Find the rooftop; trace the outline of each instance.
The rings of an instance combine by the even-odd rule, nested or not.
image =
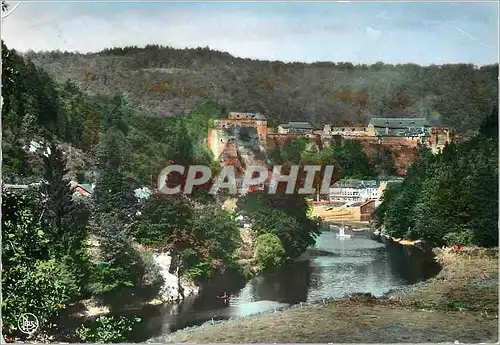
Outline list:
[[[376,127],[392,128],[399,129],[418,128],[427,127],[431,127],[430,123],[428,122],[426,118],[422,117],[418,118],[412,118],[408,117],[404,118],[400,117],[396,118],[381,118],[376,117],[370,119],[369,123],[372,124]]]
[[[265,116],[264,116],[259,113],[252,113],[234,112],[230,112],[229,115],[229,119],[247,119],[264,120],[266,119]]]
[[[92,184],[79,184],[79,186],[89,192],[92,192],[93,188]]]
[[[332,187],[337,188],[354,188],[358,189],[371,188],[375,188],[379,187],[377,181],[373,180],[365,180],[349,179],[345,179],[337,182],[332,185]]]
[[[290,122],[289,121],[288,126],[293,128],[308,129],[313,129],[312,125],[308,122]]]

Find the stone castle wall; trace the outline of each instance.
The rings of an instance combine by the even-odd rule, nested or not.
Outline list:
[[[263,120],[257,120],[242,118],[244,119],[222,119],[214,120],[214,125],[216,129],[223,129],[226,127],[231,126],[252,127],[256,128],[259,135],[260,141],[266,141],[268,134],[267,125],[267,121]]]

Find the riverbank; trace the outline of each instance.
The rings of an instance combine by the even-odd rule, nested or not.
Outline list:
[[[498,254],[497,250],[475,249],[468,249],[459,252],[444,250],[434,250],[443,268],[439,275],[427,281],[389,293],[385,296],[377,299],[371,296],[358,296],[266,314],[185,329],[166,336],[154,339],[154,342],[206,342],[335,342],[452,342],[456,340],[463,342],[498,342]]]

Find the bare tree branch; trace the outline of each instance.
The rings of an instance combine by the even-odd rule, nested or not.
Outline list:
[[[13,8],[12,10],[8,12],[4,15],[2,16],[2,20],[6,19],[6,18],[14,12],[21,3],[21,1],[19,1]],[[7,11],[8,9],[8,5],[4,2],[2,2],[2,11]]]

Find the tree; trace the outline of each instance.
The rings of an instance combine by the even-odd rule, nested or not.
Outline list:
[[[274,234],[280,239],[288,257],[294,258],[300,255],[304,250],[315,242],[315,238],[320,232],[318,224],[307,217],[309,207],[303,195],[296,194],[290,195],[281,194],[271,195],[261,192],[254,192],[246,196],[241,202],[244,210],[248,213],[254,224],[254,230],[259,234],[270,233]]]
[[[286,257],[286,253],[283,247],[279,238],[275,235],[270,233],[259,235],[256,240],[255,258],[256,262],[262,270],[268,269],[273,267],[277,267],[283,262]]]
[[[66,161],[61,150],[57,146],[53,141],[48,147],[49,153],[44,156],[44,165],[45,193],[48,198],[47,206],[49,214],[53,218],[57,232],[53,239],[64,239],[65,235],[65,228],[70,224],[65,224],[69,215],[74,211],[74,204],[72,196],[73,192],[68,180],[65,177],[68,172],[66,165]]]
[[[441,154],[434,156],[426,149],[421,149],[417,161],[410,167],[403,183],[397,190],[391,191],[390,197],[384,197],[383,204],[376,210],[377,224],[382,223],[390,234],[397,237],[405,237],[411,239],[423,239],[435,246],[456,244],[467,245],[496,246],[498,241],[497,223],[498,219],[498,149],[495,131],[489,130],[495,120],[490,118],[485,120],[479,135],[465,142],[448,145]]]
[[[498,110],[498,106],[499,105],[495,104],[490,115],[485,119],[481,125],[480,129],[480,133],[493,138],[498,138],[498,129],[499,131],[498,122],[499,113]]]
[[[137,206],[137,199],[134,192],[139,186],[135,181],[128,179],[121,173],[115,170],[106,170],[101,172],[93,193],[93,197],[96,207],[96,211],[102,214],[114,214],[124,221],[127,222],[131,221],[133,216],[136,212]]]
[[[387,186],[383,193],[381,199],[381,203],[374,211],[374,217],[375,223],[377,227],[381,227],[384,223],[384,217],[388,209],[389,205],[391,205],[399,194],[402,186],[393,184]]]
[[[158,247],[167,244],[170,238],[173,234],[178,233],[189,227],[194,216],[192,208],[183,200],[179,198],[166,197],[162,195],[156,194],[145,201],[140,209],[141,213],[132,226],[130,232],[139,243],[150,246]]]
[[[234,253],[238,247],[241,240],[238,228],[234,219],[228,212],[221,209],[217,206],[213,206],[207,205],[203,210],[197,211],[193,219],[192,230],[196,237],[206,245],[210,250],[210,254],[213,259],[221,259],[227,264],[232,263]]]
[[[340,178],[371,178],[377,175],[373,165],[369,160],[367,156],[363,153],[361,144],[359,141],[351,140],[346,140],[343,147],[337,147],[333,149],[333,158],[338,164],[338,168],[340,171]]]
[[[128,228],[119,217],[111,214],[99,216],[97,220],[98,230],[98,236],[100,243],[100,254],[98,260],[94,261],[90,278],[89,289],[93,294],[104,299],[108,303],[112,306],[123,304],[123,298],[132,298],[135,292],[147,291],[149,296],[154,295],[159,289],[163,282],[163,280],[154,262],[134,249],[132,242],[128,234]]]
[[[66,177],[68,170],[66,167],[66,159],[61,151],[53,140],[48,147],[48,153],[44,158],[44,193],[46,197],[44,218],[48,224],[47,233],[51,240],[51,245],[50,249],[53,256],[67,265],[78,281],[80,285],[85,285],[88,278],[88,254],[86,248],[85,241],[87,234],[87,227],[90,214],[90,209],[84,202],[74,202],[74,191],[71,187],[69,181]]]
[[[52,238],[49,234],[47,223],[43,220],[43,201],[38,190],[29,189],[14,193],[4,192],[2,196],[2,291],[3,295],[2,308],[2,321],[3,333],[25,339],[26,335],[19,332],[17,328],[17,320],[22,313],[34,313],[39,320],[41,332],[50,331],[50,323],[60,312],[64,305],[74,299],[79,291],[75,278],[66,264],[52,257]]]

